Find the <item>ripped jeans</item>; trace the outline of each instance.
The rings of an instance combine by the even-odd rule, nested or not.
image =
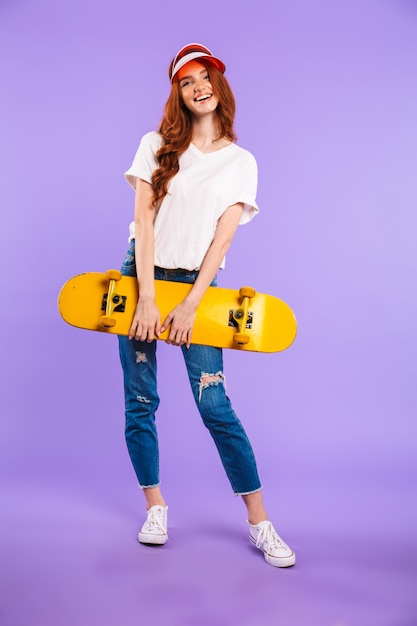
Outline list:
[[[261,489],[253,450],[242,425],[232,408],[231,403],[226,394],[222,350],[218,348],[193,344],[188,348],[181,346],[193,395],[199,412],[215,443],[228,478],[236,495],[250,494]],[[159,403],[157,387],[157,340],[150,343],[131,340],[123,336],[119,336],[119,348],[124,377],[125,407],[126,426],[125,433],[128,451],[141,488],[154,487],[159,485],[159,452],[155,416]],[[161,268],[155,268],[155,279],[193,283],[198,275],[197,271],[166,270]],[[132,241],[121,270],[124,275],[135,276],[134,242]]]

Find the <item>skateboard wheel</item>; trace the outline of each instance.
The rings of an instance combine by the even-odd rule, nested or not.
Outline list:
[[[114,270],[109,270],[105,272],[106,279],[111,280],[119,281],[121,279],[122,275],[120,271],[118,270],[116,270],[112,269]]]
[[[251,287],[246,286],[240,288],[239,293],[240,297],[244,297],[253,298],[256,294],[256,293],[255,289]]]
[[[116,320],[113,318],[109,316],[101,316],[100,319],[100,325],[106,328],[111,328],[115,326],[116,324]]]
[[[233,337],[233,339],[235,343],[240,345],[244,345],[248,343],[250,339],[248,335],[243,333],[235,333]]]

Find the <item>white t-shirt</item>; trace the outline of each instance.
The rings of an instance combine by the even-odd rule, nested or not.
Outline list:
[[[171,179],[168,188],[168,193],[163,200],[156,217],[154,226],[155,246],[155,254],[154,265],[168,269],[182,268],[189,270],[198,270],[212,242],[219,219],[228,207],[237,203],[244,203],[244,208],[240,224],[248,223],[259,211],[256,202],[257,178],[257,165],[252,153],[232,143],[224,148],[210,153],[203,153],[191,143],[179,160],[180,171]],[[156,154],[162,142],[162,137],[158,132],[154,131],[143,136],[131,166],[125,174],[126,181],[135,189],[137,177],[151,184],[152,174],[158,167]],[[134,236],[134,221],[130,225],[130,241]]]

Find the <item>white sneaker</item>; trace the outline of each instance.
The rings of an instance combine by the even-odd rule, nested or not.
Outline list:
[[[142,543],[149,544],[164,545],[168,539],[167,528],[167,514],[168,506],[154,505],[147,511],[147,519],[143,525],[138,535],[138,541]]]
[[[250,525],[249,539],[259,550],[263,551],[266,562],[276,567],[289,567],[295,564],[296,559],[294,553],[278,535],[270,521],[263,521],[256,525]]]

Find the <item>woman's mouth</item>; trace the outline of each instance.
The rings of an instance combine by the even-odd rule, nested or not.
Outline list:
[[[202,102],[207,100],[211,98],[212,96],[212,94],[204,94],[194,98],[195,103],[196,102]]]

